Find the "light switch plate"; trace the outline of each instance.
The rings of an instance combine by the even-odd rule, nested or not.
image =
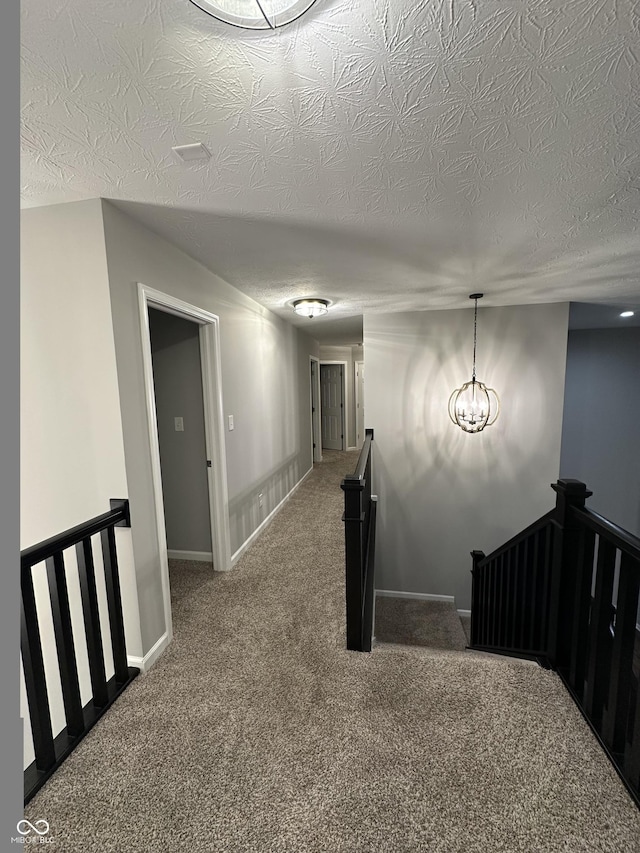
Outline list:
[[[175,431],[184,431],[183,417],[175,417],[174,419]]]
[[[228,427],[229,431],[230,431],[234,430],[234,419],[233,415],[229,415],[228,418]]]

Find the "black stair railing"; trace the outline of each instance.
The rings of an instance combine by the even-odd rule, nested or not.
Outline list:
[[[374,602],[374,577],[376,510],[376,497],[371,495],[373,429],[367,429],[355,472],[345,477],[341,484],[345,498],[345,510],[343,516],[345,528],[347,650],[371,652]]]
[[[535,659],[546,656],[550,585],[550,557],[553,546],[555,529],[552,510],[487,557],[480,551],[473,551],[471,629],[471,645],[478,650],[495,651],[498,647],[502,653]]]
[[[129,501],[112,499],[110,511],[21,552],[21,651],[35,759],[24,773],[25,805],[53,773],[139,672],[137,668],[128,666],[124,631],[115,534],[115,526],[130,526]],[[33,568],[42,562],[45,566],[66,726],[55,737],[53,732],[37,602],[34,587]],[[91,700],[82,706],[64,552],[75,546],[82,605],[82,612],[92,691]],[[100,535],[114,675],[107,681],[93,554],[92,538]]]
[[[585,507],[586,499],[592,494],[580,480],[560,480],[552,486],[556,493],[556,508],[488,556],[473,551],[472,586],[471,648],[534,658],[556,670],[618,772],[636,803],[640,805],[640,633],[637,626],[640,601],[640,539]]]

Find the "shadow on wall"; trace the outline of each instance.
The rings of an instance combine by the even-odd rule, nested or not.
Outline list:
[[[497,422],[479,434],[467,434],[450,421],[447,404],[452,391],[471,378],[473,347],[473,314],[472,310],[375,317],[365,337],[372,401],[369,412],[376,432],[375,476],[380,495],[376,557],[380,588],[456,596],[459,607],[468,607],[470,588],[470,551],[479,547],[487,553],[555,505],[550,483],[558,478],[566,343],[566,305],[496,308],[479,312],[477,377],[499,393],[502,408]]]
[[[232,555],[236,553],[267,517],[289,493],[301,479],[299,454],[292,454],[281,464],[270,471],[248,489],[235,495],[229,502],[229,517]],[[262,493],[263,498],[261,507],[259,497]]]
[[[470,435],[455,426],[447,415],[450,394],[471,378],[473,345],[472,311],[453,330],[449,329],[446,337],[435,341],[431,337],[431,349],[425,349],[424,341],[416,340],[415,356],[411,361],[405,374],[403,394],[404,410],[402,414],[404,451],[411,461],[411,469],[416,477],[427,470],[432,474],[445,473],[452,486],[464,492],[464,485],[470,474],[498,479],[506,489],[518,482],[524,444],[528,455],[539,448],[545,459],[548,449],[541,441],[549,416],[544,380],[536,366],[528,357],[528,353],[544,345],[539,328],[532,334],[505,312],[497,324],[501,334],[496,334],[494,323],[485,323],[487,333],[483,340],[482,311],[478,316],[478,345],[477,378],[496,390],[500,401],[500,414],[497,421],[482,433]],[[502,312],[500,308],[493,308],[492,313]]]

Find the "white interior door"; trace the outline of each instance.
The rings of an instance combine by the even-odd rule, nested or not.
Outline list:
[[[365,430],[364,423],[364,362],[355,362],[356,412],[356,445],[359,449],[364,441]]]
[[[322,415],[321,419],[322,447],[328,449],[342,450],[344,438],[344,403],[343,380],[343,365],[323,364],[321,368],[321,409]]]

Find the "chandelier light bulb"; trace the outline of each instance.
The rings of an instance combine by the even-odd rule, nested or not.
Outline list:
[[[450,419],[465,432],[474,433],[482,431],[485,427],[493,424],[498,416],[500,408],[499,399],[497,393],[476,378],[477,309],[477,302],[484,294],[476,293],[468,297],[475,300],[474,321],[474,341],[472,379],[453,392],[450,397],[448,407]]]

